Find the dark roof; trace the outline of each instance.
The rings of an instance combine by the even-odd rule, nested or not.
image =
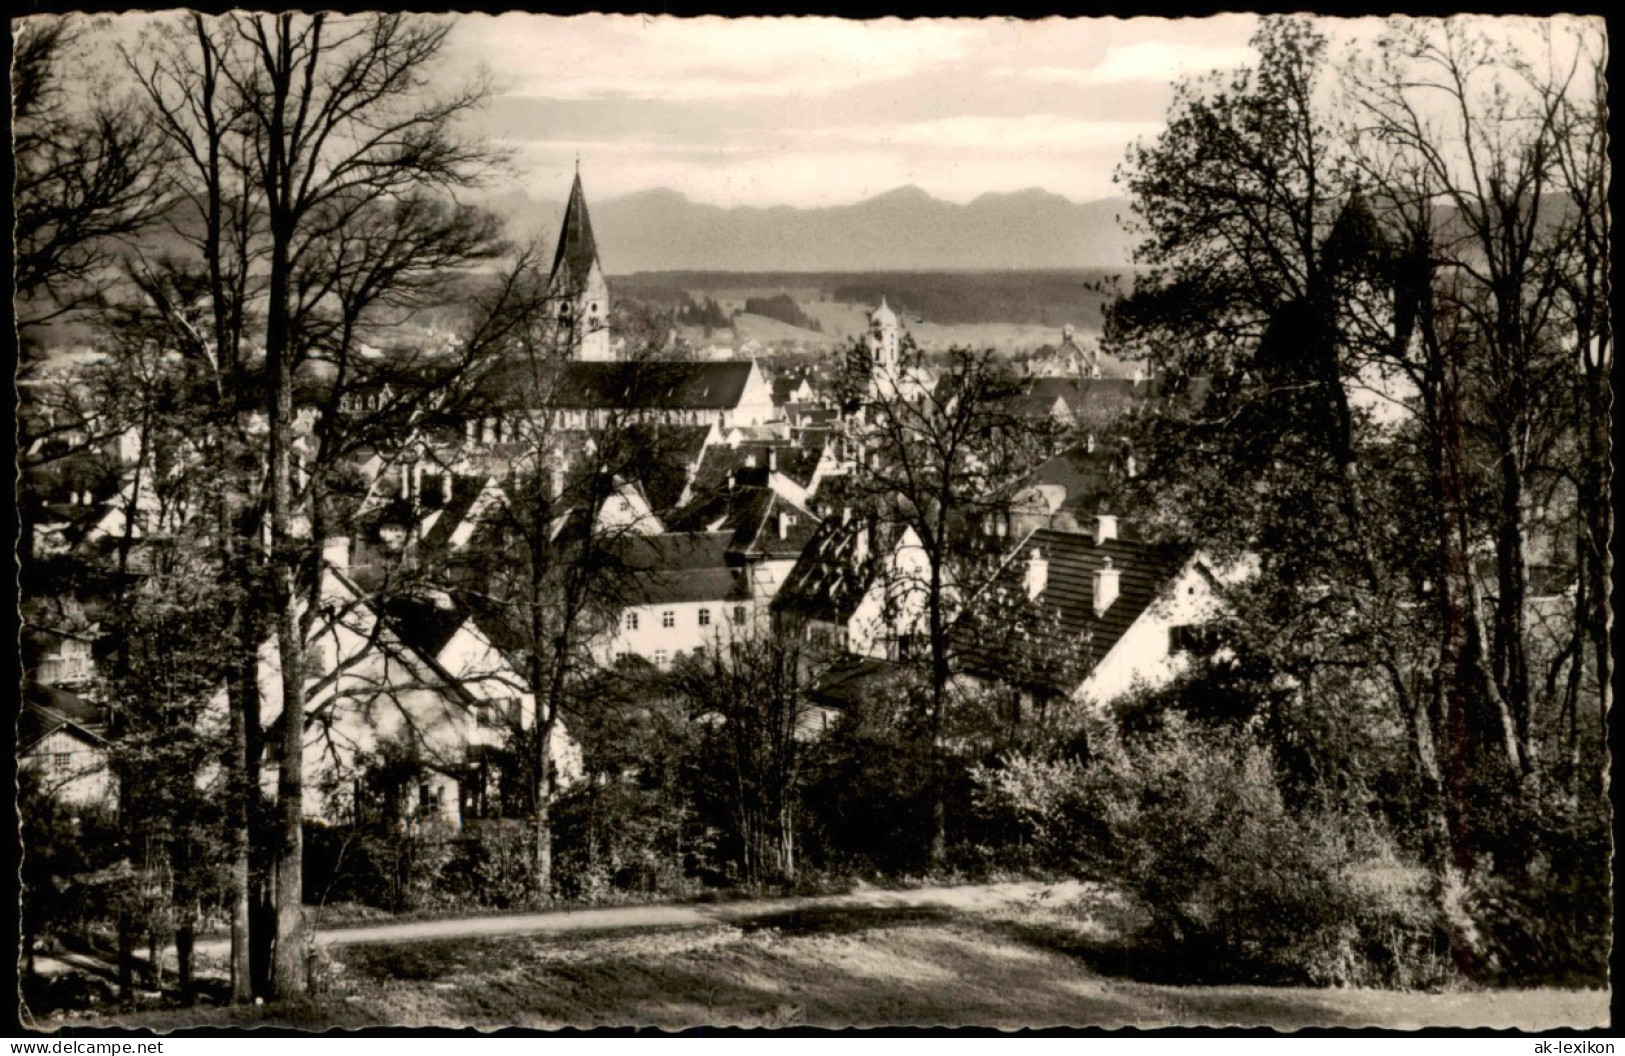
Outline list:
[[[790,502],[767,487],[737,487],[732,491],[720,491],[698,500],[676,513],[670,526],[675,531],[714,531],[731,533],[729,551],[744,557],[792,558],[799,555],[817,532],[819,519],[815,514]],[[790,517],[783,539],[779,537],[778,520],[781,513]]]
[[[826,437],[816,436],[811,444],[794,444],[786,442],[744,442],[735,447],[719,444],[707,448],[694,475],[690,491],[691,503],[709,500],[728,491],[728,474],[733,473],[735,487],[750,486],[763,487],[767,485],[770,473],[776,471],[803,488],[810,486],[815,471],[822,458]]]
[[[785,402],[783,406],[783,411],[788,422],[795,428],[807,427],[832,422],[837,418],[837,412],[832,408],[827,408],[818,403],[806,402]]]
[[[851,656],[834,665],[815,682],[808,694],[815,703],[839,709],[845,709],[861,701],[873,698],[876,685],[893,678],[899,667],[891,661],[863,656]]]
[[[70,692],[31,681],[24,683],[17,729],[19,750],[25,751],[56,730],[65,728],[80,739],[92,743],[102,743],[101,731],[105,725],[106,712],[104,708]]]
[[[710,425],[676,425],[641,423],[628,430],[635,449],[644,453],[636,473],[653,510],[666,511],[677,505],[707,450],[706,440],[710,432]]]
[[[443,553],[450,547],[452,534],[469,516],[472,507],[487,483],[488,477],[453,474],[451,500],[439,507],[439,516],[420,540],[420,547],[435,553]],[[421,511],[420,516],[426,518],[436,510],[430,508]]]
[[[551,276],[555,284],[562,278],[573,290],[584,285],[593,264],[599,260],[579,172],[574,180],[560,234]]]
[[[774,609],[810,618],[841,624],[849,620],[873,581],[878,570],[882,541],[874,537],[891,535],[882,525],[871,526],[865,517],[853,516],[843,522],[843,516],[833,516],[826,519],[808,543],[774,598]],[[862,561],[858,560],[859,539],[866,531],[870,536],[868,552]]]
[[[723,410],[738,407],[753,365],[750,361],[686,362],[634,362],[571,361],[562,370],[552,401],[555,406],[576,409],[612,409],[621,408]]]
[[[1067,495],[1061,507],[1074,510],[1084,507],[1111,488],[1116,457],[1100,447],[1092,452],[1082,445],[1057,455],[1035,469],[1024,482],[1028,485],[1056,485],[1065,489]]]
[[[1176,550],[1116,538],[1097,545],[1091,533],[1040,529],[1024,540],[990,588],[972,604],[954,633],[967,671],[1066,692],[1076,688],[1077,681],[1105,656],[1178,571],[1182,559]],[[1094,614],[1094,573],[1103,568],[1108,557],[1119,574],[1119,595],[1099,618]],[[1035,601],[1026,598],[1025,581],[1030,555],[1039,548],[1049,563],[1045,588]],[[1079,659],[1081,667],[1069,673],[1061,662],[1088,638]],[[1027,670],[1015,669],[1018,655],[1041,661]],[[997,613],[999,599],[1013,599],[1009,607]]]
[[[746,600],[749,595],[742,569],[731,567],[728,561],[728,549],[733,534],[729,532],[675,532],[648,536],[628,535],[619,542],[619,550],[627,581],[622,591],[622,599],[627,606],[676,602]]]
[[[405,644],[430,660],[436,658],[467,620],[467,616],[458,610],[440,606],[427,599],[398,597],[385,600],[378,606],[388,620],[391,631]]]
[[[787,402],[792,391],[799,386],[804,379],[800,374],[780,373],[772,377],[771,382],[774,403],[783,404]]]

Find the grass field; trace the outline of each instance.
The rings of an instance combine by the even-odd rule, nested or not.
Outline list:
[[[728,925],[603,934],[424,941],[334,949],[322,969],[323,992],[316,1002],[293,1007],[174,1010],[111,1019],[166,1030],[217,1024],[279,1024],[317,1030],[389,1025],[501,1027],[738,1025],[755,1027],[884,1025],[1165,1027],[1174,1025],[1300,1027],[1485,1027],[1533,1030],[1607,1025],[1608,997],[1604,991],[1466,991],[1437,994],[1350,990],[1156,985],[1136,980],[1132,952],[1112,948],[1101,925],[1033,907],[988,915],[921,906],[804,910],[765,916]]]

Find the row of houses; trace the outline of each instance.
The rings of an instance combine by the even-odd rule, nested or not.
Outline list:
[[[545,534],[561,554],[595,539],[612,557],[614,585],[591,611],[584,654],[600,670],[633,663],[664,669],[688,653],[766,634],[802,636],[830,661],[814,696],[826,716],[860,699],[868,683],[921,656],[926,645],[922,541],[847,493],[862,450],[862,420],[806,374],[774,384],[755,361],[682,362],[617,359],[607,336],[609,298],[578,176],[555,258],[557,322],[574,352],[540,378],[524,362],[494,362],[479,381],[488,391],[458,419],[415,429],[401,443],[357,452],[352,467],[364,490],[352,519],[326,541],[308,626],[306,811],[314,817],[343,817],[360,761],[386,743],[409,740],[428,768],[413,814],[457,825],[495,809],[493,761],[514,729],[534,724],[536,703],[525,673],[527,642],[488,604],[492,576],[505,571],[503,524],[547,504]],[[1136,684],[1166,680],[1180,666],[1185,630],[1213,613],[1220,574],[1200,558],[1137,541],[1101,503],[1133,469],[1132,458],[1100,449],[1081,431],[1078,443],[1035,467],[981,529],[999,559],[993,582],[953,599],[964,681],[1008,685],[1034,710],[1062,698],[1098,704]],[[93,676],[71,681],[68,666],[95,633],[55,634],[42,618],[23,704],[32,724],[21,750],[27,764],[72,779],[62,790],[79,798],[107,793],[94,759],[108,748]],[[1074,355],[1070,374],[1029,376],[1016,412],[1075,430],[1144,408],[1168,395],[1154,378],[1109,378]],[[883,301],[874,311],[859,368],[870,398],[924,400],[946,383],[907,351],[900,317]],[[76,537],[45,522],[36,549],[61,552],[120,535],[123,522],[100,507],[126,512],[116,475],[75,483]],[[562,723],[548,747],[561,785],[580,776],[580,751]],[[274,728],[282,675],[270,640],[260,649],[260,690]],[[1021,628],[1023,649],[987,640],[986,610],[997,602],[1000,633]],[[1076,668],[1011,665],[1011,656],[1082,655]],[[391,397],[382,391],[352,397],[347,412],[374,411]],[[627,460],[607,456],[612,443],[637,453]],[[56,762],[64,752],[84,757],[65,769]]]

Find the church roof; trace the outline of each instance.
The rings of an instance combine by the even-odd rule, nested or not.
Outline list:
[[[579,172],[575,176],[560,235],[552,270],[552,279],[557,284],[562,277],[573,289],[584,285],[593,264],[598,263],[598,254]]]
[[[663,362],[572,361],[564,365],[553,400],[554,406],[591,409],[604,408],[725,410],[738,407],[755,366],[751,361]]]
[[[888,304],[883,294],[881,304],[871,315],[871,321],[882,326],[897,326],[898,318]]]

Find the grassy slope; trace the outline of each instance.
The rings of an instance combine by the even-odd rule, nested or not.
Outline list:
[[[1169,986],[1136,982],[1102,960],[1099,932],[1023,911],[990,918],[925,906],[911,909],[850,909],[786,914],[729,926],[570,937],[528,937],[426,942],[351,948],[336,952],[326,993],[317,1007],[157,1012],[139,1020],[162,1031],[205,1023],[280,1023],[315,1029],[372,1025],[656,1026],[674,1029],[708,1024],[762,1026],[928,1025],[1157,1027],[1172,1025],[1329,1026],[1409,1028],[1423,1025],[1512,1027],[1530,1030],[1607,1024],[1608,996],[1596,991],[1519,991],[1413,994],[1350,990]]]

